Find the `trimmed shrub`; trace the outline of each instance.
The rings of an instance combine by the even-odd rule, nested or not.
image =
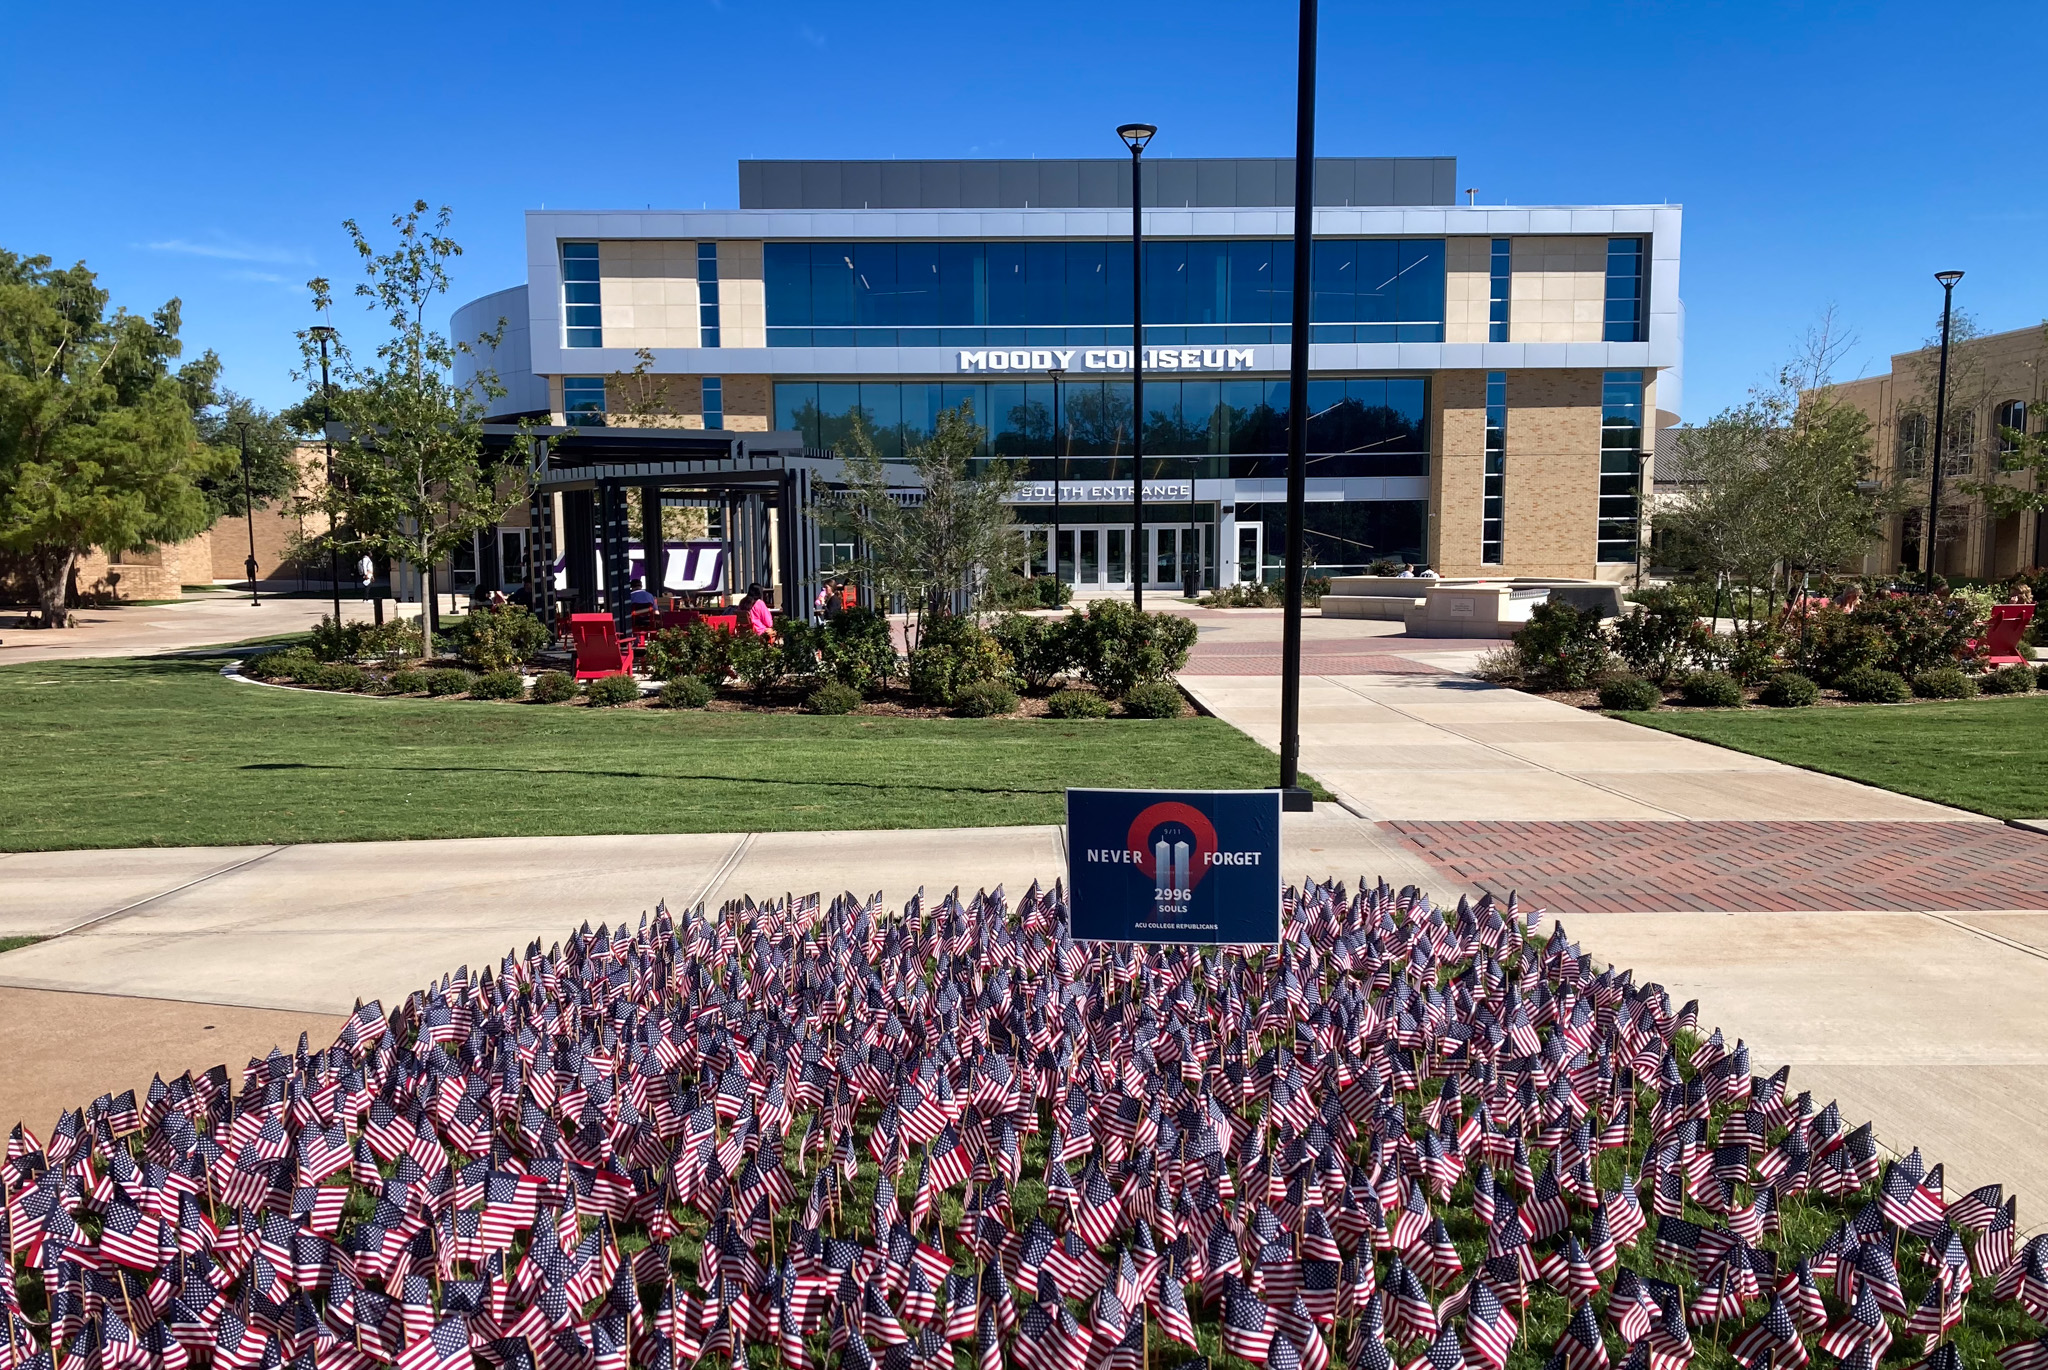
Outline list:
[[[1520,652],[1511,641],[1483,652],[1472,673],[1478,678],[1492,683],[1512,685],[1520,683],[1525,675]]]
[[[427,693],[432,696],[448,696],[468,692],[475,678],[470,672],[459,668],[439,668],[424,672]]]
[[[1077,611],[1069,618],[1068,631],[1073,633],[1074,659],[1083,674],[1106,698],[1121,698],[1140,683],[1164,681],[1184,667],[1199,630],[1191,620],[1174,614],[1141,612],[1119,601],[1097,600],[1084,613]]]
[[[496,608],[484,607],[473,610],[465,619],[466,630],[459,645],[459,654],[464,661],[482,671],[498,671],[517,665],[547,645],[551,636],[548,627],[522,606],[509,604]]]
[[[1614,629],[1616,651],[1634,674],[1660,686],[1699,657],[1710,643],[1710,635],[1691,604],[1690,598],[1668,589],[1652,587],[1633,596],[1638,609],[1621,617]]]
[[[1512,640],[1519,657],[1523,679],[1541,690],[1584,690],[1607,669],[1609,654],[1598,607],[1581,609],[1560,601],[1549,601],[1536,606],[1527,625],[1516,632]]]
[[[1612,676],[1599,685],[1599,701],[1603,708],[1619,711],[1646,711],[1656,709],[1662,702],[1662,692],[1656,683],[1636,675]]]
[[[1331,592],[1332,582],[1330,577],[1305,576],[1303,580],[1302,600],[1306,607],[1319,607],[1323,597]]]
[[[1811,706],[1819,700],[1820,688],[1812,679],[1795,672],[1781,672],[1769,677],[1759,692],[1759,703],[1778,708]]]
[[[1692,707],[1716,708],[1739,707],[1744,703],[1743,687],[1732,675],[1713,671],[1696,671],[1684,677],[1680,684],[1680,694],[1684,703]]]
[[[1895,672],[1876,667],[1863,667],[1845,674],[1837,682],[1837,686],[1846,698],[1854,702],[1891,704],[1903,702],[1912,696],[1905,677]]]
[[[998,618],[991,628],[991,635],[1008,656],[1013,674],[1028,690],[1043,690],[1068,671],[1072,664],[1072,619],[1051,619],[1013,613]]]
[[[942,615],[924,619],[917,647],[908,657],[909,692],[917,702],[931,706],[951,706],[966,686],[990,680],[1008,685],[1013,671],[1011,659],[998,641],[970,616]]]
[[[697,676],[716,684],[724,681],[730,673],[730,658],[735,635],[699,622],[684,628],[662,628],[649,638],[637,663],[656,679],[667,680],[685,676]]]
[[[1918,697],[1933,699],[1964,699],[1974,697],[1978,692],[1978,683],[1958,668],[1946,667],[1922,672],[1911,681],[1913,695]]]
[[[2032,692],[2036,685],[2036,674],[2034,668],[2023,664],[2013,664],[1989,672],[1978,679],[1977,683],[1981,693],[1997,695],[2023,694]]]
[[[1057,691],[1050,695],[1047,702],[1047,713],[1049,717],[1066,720],[1107,718],[1111,711],[1111,703],[1099,695],[1088,691],[1067,689]]]
[[[1207,607],[1229,608],[1252,607],[1263,608],[1280,606],[1283,597],[1277,589],[1258,582],[1242,582],[1216,590],[1201,601]]]
[[[784,654],[778,643],[764,636],[750,632],[743,632],[733,639],[730,650],[730,668],[742,683],[758,695],[763,695],[782,678],[784,671]]]
[[[527,688],[520,671],[509,669],[500,669],[486,672],[478,676],[471,685],[470,692],[474,698],[494,700],[516,700],[524,698]]]
[[[1159,719],[1180,717],[1185,709],[1184,699],[1178,687],[1168,680],[1143,682],[1131,688],[1120,701],[1124,712],[1129,717]]]
[[[1820,682],[1833,683],[1855,670],[1881,664],[1889,649],[1883,633],[1869,623],[1856,621],[1839,607],[1830,605],[1813,611],[1805,616],[1790,655],[1803,673]]]
[[[810,693],[805,702],[805,708],[810,712],[822,715],[843,715],[852,713],[859,707],[863,699],[861,692],[850,685],[834,680],[829,680],[822,683]]]
[[[828,619],[813,634],[818,657],[818,673],[869,696],[880,688],[902,668],[887,615],[871,609],[852,609]]]
[[[578,692],[576,683],[570,674],[562,671],[548,671],[540,674],[535,680],[528,695],[534,702],[547,704],[562,703],[574,698]]]
[[[1850,615],[1851,622],[1876,629],[1884,644],[1877,665],[1908,678],[1920,673],[1954,664],[1971,636],[1976,620],[1969,602],[1944,595],[1919,595],[1882,596],[1862,602]]]
[[[702,709],[711,701],[715,694],[713,687],[700,677],[682,676],[665,682],[659,693],[660,702],[664,707],[674,709]]]
[[[587,681],[584,687],[584,695],[593,706],[612,707],[636,701],[640,696],[638,683],[632,675],[612,675]]]
[[[1062,608],[1070,604],[1073,596],[1072,587],[1057,576],[1033,576],[1028,583],[1037,606],[1043,608]]]
[[[300,678],[303,674],[319,667],[322,663],[313,652],[300,645],[261,653],[245,660],[241,667],[241,673],[257,680],[269,681]]]
[[[1008,685],[996,680],[982,680],[962,686],[955,692],[954,711],[962,717],[977,718],[1001,716],[1014,712],[1018,705],[1018,696]]]
[[[415,668],[401,668],[390,673],[384,680],[385,692],[393,694],[414,694],[423,693],[427,690],[426,672]]]
[[[302,684],[325,690],[353,692],[362,690],[370,683],[370,677],[361,667],[345,662],[320,663],[298,674],[297,678]]]

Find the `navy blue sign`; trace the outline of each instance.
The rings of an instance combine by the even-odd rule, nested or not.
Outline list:
[[[1160,791],[1068,789],[1069,882],[1073,937],[1079,940],[1244,944],[1279,942],[1281,906],[1279,791]]]

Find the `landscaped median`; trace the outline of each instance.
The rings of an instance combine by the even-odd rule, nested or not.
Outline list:
[[[654,708],[611,710],[356,696],[235,684],[219,674],[234,653],[217,658],[113,659],[0,667],[0,849],[198,845],[505,835],[951,827],[1061,822],[1067,786],[1239,788],[1274,784],[1273,755],[1221,720],[1192,716],[1156,720],[827,716]]]
[[[1,1296],[16,1364],[175,1365],[190,1345],[220,1369],[299,1363],[341,1370],[537,1370],[720,1363],[899,1370],[1247,1365],[1276,1370],[1535,1370],[1711,1370],[1917,1362],[1931,1370],[2031,1370],[2048,1357],[2048,1236],[2021,1239],[2016,1200],[1995,1183],[1950,1194],[1937,1156],[1886,1154],[1869,1126],[1697,1021],[1698,1007],[1610,970],[1509,902],[1439,910],[1413,891],[1311,886],[1294,894],[1280,948],[1075,944],[1059,897],[1036,886],[891,910],[847,896],[670,912],[510,953],[476,976],[465,967],[394,1006],[361,1005],[330,1046],[179,1076],[11,1135],[4,1166],[15,1227]]]

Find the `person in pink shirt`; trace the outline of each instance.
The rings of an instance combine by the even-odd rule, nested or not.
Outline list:
[[[765,637],[772,637],[774,620],[772,608],[767,603],[762,586],[757,582],[751,583],[739,608],[749,629],[755,634]]]

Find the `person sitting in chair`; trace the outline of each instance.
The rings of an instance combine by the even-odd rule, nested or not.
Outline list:
[[[747,593],[738,607],[742,624],[750,631],[760,636],[773,637],[773,610],[766,600],[764,588],[758,581],[749,584]]]
[[[636,577],[630,581],[630,592],[628,596],[629,613],[635,629],[641,629],[651,625],[658,611],[658,604],[655,596],[645,588],[643,579]]]

